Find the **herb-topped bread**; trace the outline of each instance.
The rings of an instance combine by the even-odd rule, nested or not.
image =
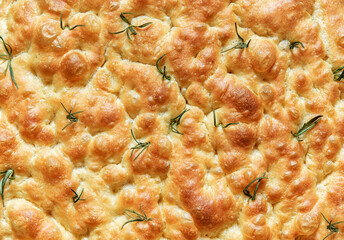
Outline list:
[[[242,0],[234,1],[212,0],[124,0],[67,0],[1,0],[0,5],[0,58],[4,61],[0,66],[0,131],[0,239],[9,240],[114,240],[197,240],[277,240],[301,240],[342,239],[344,235],[344,137],[344,1],[340,0]]]

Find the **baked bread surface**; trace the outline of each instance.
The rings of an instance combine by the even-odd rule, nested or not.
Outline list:
[[[344,152],[342,148],[344,133],[344,83],[334,80],[333,71],[344,65],[344,0],[239,0],[235,1],[213,0],[19,0],[0,0],[0,34],[13,49],[12,67],[19,90],[12,83],[10,74],[0,75],[0,171],[14,170],[16,178],[4,187],[4,207],[0,205],[0,238],[6,240],[77,240],[123,239],[224,240],[305,240],[322,239],[330,232],[321,213],[332,223],[344,220]],[[244,187],[265,172],[266,178],[260,182],[255,201],[243,193]],[[323,115],[319,123],[300,137],[304,141],[299,141],[292,135],[305,123],[317,115]],[[119,16],[124,12],[132,25],[138,26],[150,22],[148,26],[136,29],[137,35],[113,34],[129,27]],[[146,214],[152,220],[123,224],[131,218],[125,214],[126,209]],[[249,47],[220,53],[239,43],[234,24]],[[135,159],[140,150],[131,151],[136,144],[131,134],[131,129],[139,142],[150,142],[149,146]],[[61,103],[71,112],[84,111],[77,114],[78,121],[63,129],[69,122]],[[181,135],[172,131],[168,123],[186,109],[177,128]],[[338,231],[327,239],[344,239],[344,224],[337,224]],[[155,66],[157,59],[164,55],[159,64],[162,70],[165,65],[170,80],[164,79]],[[218,123],[239,123],[225,128],[214,126],[214,109]],[[81,200],[74,204],[72,188],[79,194],[84,189]],[[60,11],[64,26],[84,25],[71,30],[60,28]],[[298,41],[305,45],[290,49],[290,44]],[[4,71],[7,65],[3,63],[0,70]],[[254,191],[255,183],[249,190]]]

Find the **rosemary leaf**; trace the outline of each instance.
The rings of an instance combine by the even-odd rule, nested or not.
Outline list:
[[[10,73],[11,79],[16,88],[19,89],[19,88],[15,80],[13,71],[11,62],[12,62],[13,57],[12,56],[12,49],[10,45],[6,43],[4,39],[3,39],[1,35],[0,38],[3,43],[3,45],[5,49],[7,54],[1,54],[0,57],[2,59],[8,61],[7,64],[7,66],[4,72],[5,77],[8,69],[10,70]]]
[[[138,149],[142,149],[141,150],[139,153],[133,160],[134,161],[147,149],[150,144],[150,142],[141,142],[137,140],[134,134],[132,128],[131,130],[131,134],[133,138],[137,144],[133,147],[131,149],[131,153],[130,158],[131,160],[134,151]]]
[[[343,66],[339,68],[334,71],[333,72],[334,76],[334,80],[337,81],[341,81],[339,80],[344,79],[344,66]],[[342,71],[341,73],[339,72]]]
[[[128,12],[124,12],[120,14],[120,18],[126,23],[130,25],[130,23],[128,19],[123,15],[128,14],[134,14],[129,12]]]
[[[301,129],[296,133],[291,132],[292,135],[297,138],[297,141],[304,141],[298,137],[301,137],[299,136],[303,134],[317,125],[320,121],[320,118],[324,115],[319,115],[313,118],[303,125]]]
[[[81,197],[84,191],[84,188],[83,188],[79,196],[76,192],[76,190],[75,192],[72,188],[71,190],[71,192],[72,190],[75,195],[74,197],[73,195],[73,202],[76,203],[79,201],[84,200],[86,199],[81,199]]]
[[[342,223],[344,223],[344,221],[340,221],[335,223],[332,223],[332,220],[330,221],[327,220],[325,216],[321,213],[321,214],[325,220],[328,224],[327,229],[331,232],[324,238],[323,239],[323,240],[330,236],[331,235],[338,232],[339,231],[338,229],[335,225]]]
[[[166,74],[166,66],[163,67],[163,69],[162,71],[160,67],[159,66],[161,60],[163,60],[161,59],[167,55],[165,54],[164,53],[161,57],[160,56],[156,62],[156,67],[159,73],[162,74],[162,80],[166,79],[169,80],[172,78]]]
[[[246,44],[244,40],[239,34],[237,29],[237,25],[235,22],[235,28],[236,34],[239,39],[240,42],[231,48],[228,49],[221,52],[222,53],[224,53],[233,49],[241,49],[248,48],[251,41],[250,39],[247,44]]]
[[[0,175],[6,175],[1,179],[0,183],[1,187],[0,190],[0,194],[2,199],[2,203],[3,207],[5,206],[4,203],[4,191],[5,185],[8,179],[10,185],[10,181],[15,179],[14,174],[14,170],[12,169],[7,169],[9,170],[0,172]]]
[[[235,125],[240,123],[229,123],[225,125],[222,124],[224,123],[218,123],[217,125],[215,111],[213,108],[212,112],[213,110],[214,122],[214,126],[217,127],[221,126],[222,128],[226,128],[231,125]]]
[[[289,49],[299,48],[298,47],[298,45],[301,45],[303,49],[304,47],[305,46],[301,43],[303,42],[297,41],[296,42],[292,42],[289,47]]]
[[[137,33],[132,26],[130,26],[128,27],[130,31],[132,34],[133,35],[137,35]]]
[[[146,23],[145,23],[139,26],[136,26],[139,28],[143,28],[151,24],[152,24],[152,22],[148,22]]]
[[[109,31],[109,33],[114,34],[118,34],[122,33],[126,31],[127,36],[130,41],[132,40],[130,36],[131,35],[137,35],[137,33],[135,29],[133,28],[142,28],[146,27],[151,24],[152,24],[152,22],[148,22],[138,26],[134,25],[132,25],[130,21],[123,15],[128,14],[134,14],[129,12],[128,12],[124,12],[120,14],[120,16],[122,20],[123,21],[129,25],[128,27],[122,30],[117,32],[113,32]]]
[[[71,27],[68,25],[63,26],[62,17],[61,11],[59,12],[60,14],[60,28],[63,30],[67,28],[69,30],[73,30],[78,27],[83,27],[86,25],[76,25],[72,27]]]
[[[62,130],[63,130],[73,123],[78,122],[78,118],[74,115],[82,112],[84,111],[73,112],[75,113],[70,112],[73,110],[68,111],[62,103],[60,102],[63,107],[68,114],[66,117],[66,118],[71,122],[67,124]]]
[[[176,129],[176,125],[177,126],[180,124],[182,116],[188,111],[190,110],[188,109],[184,109],[182,113],[177,116],[177,117],[170,119],[170,124],[169,124],[171,131],[178,134],[182,135],[185,134],[180,132]]]
[[[266,172],[264,172],[261,177],[258,177],[256,178],[247,185],[243,191],[244,194],[250,198],[250,199],[255,200],[258,189],[260,183],[263,179],[267,179],[267,177],[265,177]],[[253,195],[253,197],[250,193],[248,189],[256,180],[257,182],[257,184]]]
[[[129,223],[136,222],[147,221],[151,221],[154,219],[152,218],[147,218],[146,214],[145,213],[142,208],[142,205],[140,205],[140,207],[142,214],[139,213],[135,211],[126,209],[125,215],[126,214],[129,218],[133,218],[132,219],[127,221],[122,225],[121,230],[122,230],[125,225]],[[130,215],[129,213],[135,214],[133,215],[135,216]]]

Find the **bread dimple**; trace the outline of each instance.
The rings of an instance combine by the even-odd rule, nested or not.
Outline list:
[[[169,60],[177,81],[184,87],[189,85],[193,81],[204,82],[216,69],[220,49],[217,41],[216,40],[216,33],[212,32],[205,24],[199,23],[194,23],[187,27],[181,28],[173,32],[172,39],[173,39],[170,47]]]
[[[25,200],[14,200],[9,203],[9,209],[10,209],[7,213],[15,236],[21,238],[27,237],[30,239],[63,239],[61,232],[54,222],[49,219],[42,211],[38,209],[31,203]]]
[[[110,34],[109,39],[111,39],[112,45],[116,50],[116,52],[120,53],[123,59],[128,59],[134,62],[139,62],[154,65],[158,55],[166,54],[161,46],[166,46],[169,36],[169,31],[171,31],[171,27],[167,22],[162,19],[149,18],[144,16],[139,16],[132,18],[130,15],[126,15],[131,21],[133,25],[139,26],[146,23],[151,23],[151,24],[141,29],[136,27],[137,35],[131,35],[132,41],[128,39],[127,34],[123,33],[118,35]],[[125,28],[124,24],[117,29],[113,29],[113,26],[111,26],[111,32],[118,32]],[[120,11],[117,17],[119,20]],[[118,41],[118,39],[122,39],[122,41]]]
[[[258,197],[256,201],[252,202],[249,202],[244,206],[243,211],[243,216],[242,221],[244,221],[248,223],[244,225],[242,230],[243,232],[244,239],[271,239],[271,227],[268,226],[267,223],[265,215],[267,214],[268,209],[267,202],[262,197]]]
[[[343,3],[340,1],[329,1],[325,0],[320,2],[321,6],[323,10],[323,17],[324,23],[326,27],[324,30],[326,31],[328,37],[327,40],[330,47],[329,50],[329,56],[331,60],[335,66],[336,69],[343,61],[343,34],[342,25],[340,24],[342,20],[341,21],[342,16],[341,13],[344,7]]]
[[[214,18],[219,11],[220,11],[227,6],[224,2],[217,0],[206,1],[206,2],[201,1],[197,1],[183,0],[181,4],[186,6],[180,13],[184,19],[185,17],[186,19],[186,23],[187,21],[198,22],[208,22],[213,18]]]
[[[7,103],[6,109],[8,112],[9,122],[17,124],[20,135],[23,140],[29,142],[34,142],[40,144],[46,145],[50,145],[53,143],[54,139],[53,129],[49,125],[49,121],[52,115],[51,108],[47,103],[39,99],[39,93],[37,94],[31,94],[26,97],[24,96],[18,96],[17,100],[22,99],[22,101],[15,102],[11,101]]]
[[[71,178],[72,167],[69,161],[64,158],[63,157],[60,153],[55,153],[46,151],[45,152],[41,152],[43,153],[36,159],[35,164],[36,168],[42,176],[43,177],[43,181],[47,183],[48,184],[57,184],[67,178]]]
[[[0,140],[0,150],[2,153],[2,157],[9,157],[14,150],[18,145],[18,139],[17,139],[13,130],[11,130],[9,124],[5,122],[5,121],[1,119],[3,121],[1,121]]]
[[[130,135],[128,126],[124,125],[116,129],[116,131],[110,131],[106,134],[99,135],[91,139],[89,150],[90,148],[90,156],[91,156],[100,161],[104,162],[110,158],[115,157],[120,153],[127,150],[125,148],[127,147],[130,141]]]
[[[38,4],[34,1],[26,0],[28,1],[22,1],[14,3],[9,9],[8,16],[7,29],[12,33],[8,41],[13,50],[14,55],[24,51],[27,51],[29,46],[30,46],[33,33],[35,18],[39,13]]]
[[[73,81],[73,79],[77,79],[77,78],[82,76],[87,70],[87,66],[85,60],[85,58],[79,53],[74,51],[66,54],[62,59],[60,64],[61,72],[61,73],[64,78],[68,78],[68,81]]]
[[[328,224],[321,213],[332,223],[344,220],[343,203],[343,182],[344,166],[342,149],[344,132],[343,81],[333,81],[341,75],[341,69],[334,77],[334,71],[344,65],[343,1],[337,0],[280,0],[203,1],[179,0],[108,0],[66,0],[21,0],[0,2],[1,37],[13,50],[10,60],[5,59],[0,68],[0,109],[0,172],[13,169],[15,178],[5,182],[3,193],[4,206],[0,205],[0,238],[53,240],[78,239],[248,239],[322,239],[329,233]],[[320,122],[297,137],[293,136],[310,120],[321,114]],[[343,224],[334,225],[339,229],[331,237],[340,239],[343,235]],[[249,192],[256,195],[253,201],[244,190],[250,183]],[[7,54],[1,40],[0,54]]]
[[[144,176],[139,176],[134,180],[138,184],[136,189],[124,189],[119,195],[117,201],[119,210],[123,210],[129,205],[137,205],[139,208],[131,209],[136,211],[141,214],[143,214],[140,208],[140,205],[147,217],[154,218],[150,221],[143,221],[137,225],[129,225],[124,228],[123,231],[118,232],[119,237],[123,237],[127,234],[133,232],[139,235],[144,239],[153,239],[161,237],[163,230],[163,224],[161,216],[161,211],[157,205],[157,201],[159,197],[159,183],[154,181],[153,179],[148,179]],[[124,220],[121,225],[125,222],[125,218],[121,218]],[[125,213],[121,211],[121,215]]]
[[[47,51],[53,49],[51,48],[55,48],[55,52],[57,50],[54,41],[59,35],[62,31],[59,26],[59,24],[57,20],[53,20],[49,18],[44,21],[40,22],[40,24],[36,25],[35,34],[34,38],[35,42],[38,46],[39,47],[46,50]],[[40,18],[43,20],[43,17]]]
[[[90,142],[90,136],[87,134],[79,134],[79,135],[72,137],[67,141],[65,143],[63,147],[63,149],[64,153],[68,155],[71,161],[79,162],[85,157],[87,153],[87,149]]]
[[[204,189],[202,179],[205,173],[197,164],[191,163],[185,163],[180,167],[185,167],[179,169],[175,172],[176,182],[180,192],[180,201],[190,213],[196,225],[201,230],[209,234],[213,234],[218,231],[235,218],[237,211],[233,195],[227,190],[225,190],[225,182],[222,180],[214,181],[214,186],[217,186],[215,192]],[[211,200],[214,193],[217,195],[216,201],[209,201],[209,197]],[[177,176],[189,176],[187,181]]]
[[[144,65],[132,63],[127,63],[124,61],[119,63],[123,70],[118,73],[120,79],[125,83],[120,93],[120,99],[128,114],[133,118],[137,116],[140,113],[152,111],[165,111],[177,103],[178,104],[178,89],[178,85],[161,81],[161,77],[156,74],[156,70],[152,67],[145,67]],[[113,70],[119,72],[118,68]]]
[[[221,76],[210,79],[207,87],[211,90],[211,94],[213,97],[213,102],[218,101],[224,105],[234,109],[237,111],[235,113],[241,121],[256,121],[261,118],[262,114],[261,107],[261,103],[256,95],[245,86],[241,83],[231,76]]]
[[[142,153],[144,154],[131,163],[134,172],[139,173],[148,173],[154,175],[158,174],[159,175],[166,175],[170,167],[169,157],[171,156],[172,145],[169,139],[163,136],[152,136],[151,138],[147,139],[150,143],[148,150],[147,148],[147,153]],[[130,160],[134,159],[139,154],[136,150]]]
[[[191,217],[188,213],[168,204],[164,209],[164,214],[166,218],[168,233],[167,237],[173,239],[195,239],[199,236],[198,231],[193,222]]]
[[[197,82],[193,82],[187,89],[185,96],[190,104],[191,105],[196,106],[203,110],[204,112],[208,112],[206,111],[209,110],[209,93],[201,84]]]
[[[259,41],[255,41],[253,46],[249,49],[252,54],[252,65],[254,69],[258,72],[265,72],[271,68],[276,61],[277,56],[277,52],[276,48],[272,42],[267,40],[261,40]]]
[[[275,34],[284,34],[291,29],[303,18],[307,16],[307,13],[312,13],[314,1],[300,1],[296,3],[292,1],[286,0],[280,1],[277,3],[272,1],[264,0],[259,1],[243,1],[239,3],[235,11],[244,20],[246,24],[260,35]]]
[[[127,183],[129,179],[129,174],[126,170],[126,169],[118,165],[117,165],[112,164],[107,166],[102,169],[100,175],[105,182],[112,188],[115,190]]]
[[[86,44],[86,46],[90,43],[94,43],[98,41],[99,41],[100,35],[102,32],[103,28],[101,19],[95,14],[90,12],[90,13],[81,14],[77,14],[73,16],[71,26],[79,25],[83,25],[85,26],[79,28],[79,37],[83,40],[79,42],[82,45]],[[96,47],[98,46],[94,46],[92,47]]]

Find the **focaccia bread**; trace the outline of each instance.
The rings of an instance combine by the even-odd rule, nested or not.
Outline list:
[[[344,238],[344,212],[344,73],[344,0],[334,0],[120,0],[0,0],[0,35],[3,39],[0,50],[3,62],[0,68],[0,92],[0,152],[1,192],[4,205],[0,204],[0,239],[7,240],[137,240],[211,240],[315,240]],[[15,174],[5,176],[11,168]],[[307,131],[300,132],[304,125]]]

